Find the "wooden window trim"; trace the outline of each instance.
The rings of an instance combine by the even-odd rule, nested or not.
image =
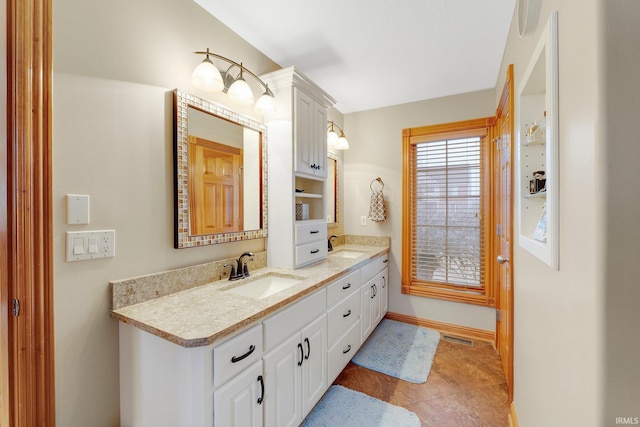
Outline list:
[[[495,136],[495,130],[496,120],[494,116],[477,119],[404,129],[402,135],[403,157],[403,197],[402,236],[402,293],[412,295],[485,306],[495,306],[495,274],[490,258],[494,252],[494,214],[493,210],[495,198],[494,190],[490,185],[495,167],[494,150],[490,149]],[[486,156],[482,166],[482,172],[485,198],[481,201],[488,211],[483,220],[482,225],[485,238],[482,257],[484,261],[484,291],[480,292],[460,286],[422,281],[412,279],[412,248],[410,236],[413,228],[412,219],[412,209],[413,201],[411,191],[411,148],[418,140],[422,142],[484,135]]]

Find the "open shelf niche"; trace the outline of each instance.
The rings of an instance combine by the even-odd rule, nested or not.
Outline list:
[[[558,55],[557,32],[557,12],[553,12],[550,17],[525,71],[519,90],[517,162],[517,190],[519,229],[519,245],[553,268],[558,270]]]

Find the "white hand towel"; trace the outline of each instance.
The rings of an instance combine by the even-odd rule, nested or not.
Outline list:
[[[382,189],[377,191],[372,191],[370,205],[369,215],[369,219],[375,222],[381,222],[386,220],[386,211],[384,203],[384,197]]]

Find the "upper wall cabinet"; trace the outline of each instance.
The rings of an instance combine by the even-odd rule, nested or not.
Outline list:
[[[525,71],[519,90],[518,168],[517,177],[518,187],[519,245],[553,268],[558,270],[558,67],[557,12],[553,12],[550,17]]]
[[[294,68],[292,67],[261,76],[275,94],[278,109],[276,113],[264,118],[270,133],[269,156],[269,188],[268,193],[270,236],[267,243],[269,265],[274,267],[295,268],[324,259],[327,255],[327,212],[326,205],[327,187],[326,183],[328,162],[327,143],[327,111],[336,102],[313,82]]]

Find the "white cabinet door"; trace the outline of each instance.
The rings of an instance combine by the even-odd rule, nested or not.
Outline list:
[[[303,349],[300,339],[299,331],[263,357],[264,365],[265,394],[264,425],[276,427],[298,426],[302,418],[301,393],[301,366],[304,358]]]
[[[302,402],[303,418],[307,415],[324,394],[328,387],[327,380],[327,315],[325,314],[316,320],[303,329],[301,334],[304,353],[304,359],[302,365]]]
[[[294,136],[295,170],[297,172],[320,177],[327,177],[327,153],[326,138],[327,112],[326,108],[318,103],[312,98],[299,89],[294,89]]]
[[[381,311],[380,318],[384,317],[388,310],[388,299],[389,291],[388,268],[385,268],[381,273],[382,278],[381,283],[380,301]]]
[[[265,393],[264,388],[264,380],[262,374],[262,362],[258,361],[220,388],[214,392],[214,426],[219,427],[254,427],[262,426],[263,420],[262,404]]]
[[[265,398],[265,426],[281,427],[292,426],[297,426],[319,400],[327,389],[327,315],[323,314],[263,357],[264,364]]]
[[[372,295],[372,288],[373,279],[363,285],[361,289],[362,305],[361,330],[361,341],[363,344],[372,331],[371,305]]]

